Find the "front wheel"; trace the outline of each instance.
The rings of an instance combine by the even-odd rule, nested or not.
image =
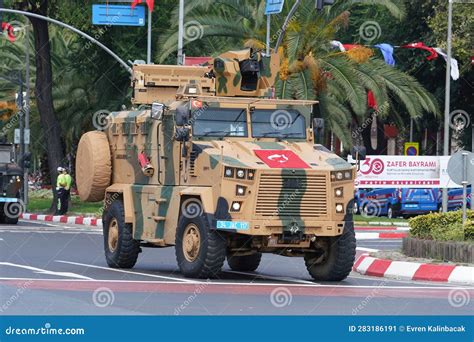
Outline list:
[[[139,242],[133,239],[132,224],[125,223],[124,207],[121,201],[116,200],[105,210],[103,219],[104,245],[106,260],[109,267],[114,268],[133,268],[137,260],[140,250]]]
[[[221,270],[225,260],[227,249],[226,241],[219,232],[211,230],[207,220],[204,216],[200,215],[196,217],[186,217],[184,214],[179,221],[176,233],[176,243],[175,250],[178,265],[182,274],[187,277],[196,278],[214,278]]]
[[[356,250],[356,242],[353,224],[352,222],[350,223],[346,223],[343,234],[337,237],[326,238],[320,242],[322,242],[322,250],[318,253],[306,253],[304,259],[308,271],[315,281],[340,281],[345,279],[351,271],[355,260]]]

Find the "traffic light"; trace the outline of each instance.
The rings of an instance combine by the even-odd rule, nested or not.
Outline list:
[[[333,5],[335,1],[336,0],[316,0],[316,7],[318,11],[320,11],[322,10],[324,6],[331,5]]]
[[[20,166],[24,169],[29,169],[31,165],[31,159],[32,155],[29,151],[28,153],[25,153],[21,159],[20,164]]]

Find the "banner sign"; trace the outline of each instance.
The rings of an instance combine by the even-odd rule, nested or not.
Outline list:
[[[141,6],[136,7],[135,9],[131,9],[131,5],[110,5],[94,4],[92,8],[93,12],[92,21],[94,25],[123,26],[145,26],[145,7]]]
[[[357,176],[355,184],[357,188],[445,188],[443,187],[455,188],[460,187],[450,180],[446,170],[449,157],[429,156],[367,156],[366,160],[362,161]]]
[[[276,14],[277,14],[281,13],[284,5],[284,0],[267,0],[265,10],[265,15]]]

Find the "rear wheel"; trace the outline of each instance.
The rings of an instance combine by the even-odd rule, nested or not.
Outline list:
[[[258,267],[260,263],[262,257],[262,253],[255,253],[255,254],[243,256],[228,256],[227,261],[230,268],[235,271],[250,272],[255,271]]]
[[[125,223],[124,207],[121,201],[117,200],[112,203],[105,211],[103,220],[104,242],[105,255],[108,266],[114,268],[133,268],[137,260],[140,250],[139,242],[133,239],[133,233],[132,224]]]
[[[390,219],[394,218],[398,216],[398,212],[397,211],[393,206],[389,204],[388,206],[387,213],[387,217]]]
[[[202,215],[191,217],[195,215],[182,215],[179,221],[176,233],[176,243],[175,250],[178,265],[182,274],[187,277],[196,278],[214,278],[221,270],[225,260],[227,249],[226,239],[218,232],[210,229],[207,219]],[[200,210],[196,211],[188,211],[185,207],[184,212],[200,212]]]
[[[356,248],[356,242],[354,228],[352,223],[346,223],[343,234],[337,237],[326,238],[322,242],[322,250],[317,253],[306,253],[304,259],[308,271],[315,281],[340,281],[346,278],[351,271],[355,260]]]

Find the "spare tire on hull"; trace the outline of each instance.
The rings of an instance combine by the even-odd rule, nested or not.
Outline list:
[[[103,200],[105,196],[105,189],[110,186],[112,171],[111,154],[107,136],[104,132],[98,131],[93,131],[84,134],[79,142],[76,159],[76,180],[78,192],[82,201],[91,202],[95,202]]]

